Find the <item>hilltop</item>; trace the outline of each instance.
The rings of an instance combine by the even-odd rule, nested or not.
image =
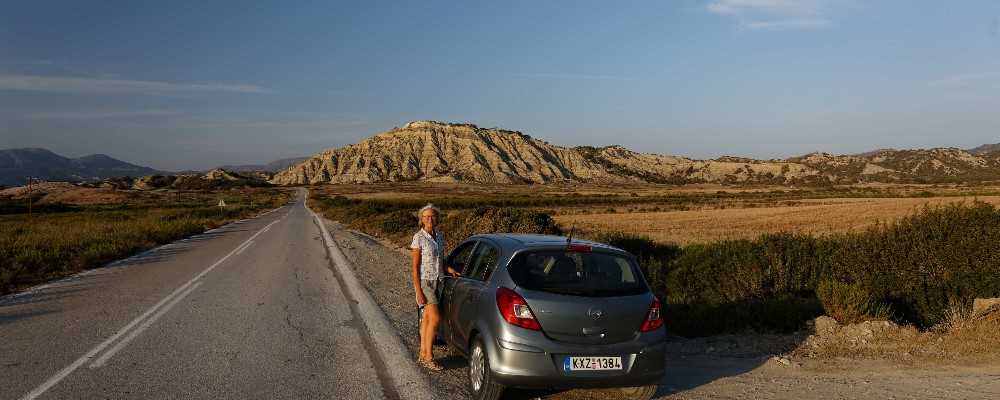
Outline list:
[[[155,169],[125,162],[103,154],[97,154],[76,158],[68,158],[42,148],[0,149],[0,185],[12,186],[24,184],[26,176],[47,181],[63,181],[76,182],[123,176],[140,176],[161,173]]]
[[[512,184],[566,182],[613,183],[619,182],[684,184],[688,183],[841,184],[872,182],[903,183],[920,183],[1000,180],[1000,152],[973,152],[955,148],[904,150],[885,149],[856,155],[834,155],[826,153],[813,153],[781,160],[760,160],[731,156],[708,160],[638,152],[619,146],[594,147],[590,146],[568,147],[557,146],[517,131],[495,128],[481,128],[473,124],[416,121],[374,136],[359,143],[324,151],[275,175],[270,183],[281,184],[401,182],[407,181],[468,182],[491,184]]]

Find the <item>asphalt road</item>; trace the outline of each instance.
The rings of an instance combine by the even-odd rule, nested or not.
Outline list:
[[[331,267],[319,228],[304,204],[304,190],[294,203],[267,214],[156,249],[151,252],[29,292],[0,300],[0,399],[82,399],[97,398],[190,399],[305,398],[371,399],[397,396],[386,377],[392,374],[381,362]]]

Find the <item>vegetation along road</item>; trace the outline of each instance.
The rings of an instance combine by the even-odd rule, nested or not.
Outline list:
[[[0,307],[0,399],[163,398],[317,398],[366,399],[399,396],[389,384],[354,305],[331,268],[321,231],[304,202],[305,190],[292,203],[265,214],[179,241],[113,264],[14,295],[3,297]]]

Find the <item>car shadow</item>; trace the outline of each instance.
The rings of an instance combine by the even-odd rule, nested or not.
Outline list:
[[[793,334],[759,334],[747,333],[732,335],[720,335],[687,339],[675,336],[669,337],[665,358],[666,372],[663,378],[657,383],[658,387],[654,399],[671,398],[672,395],[684,393],[726,378],[741,376],[763,367],[770,362],[774,363],[771,357],[789,352],[800,346],[805,339],[814,332],[813,327],[807,327]],[[625,398],[615,389],[534,390],[508,389],[503,398],[510,400],[544,399],[561,400],[608,400]],[[453,362],[459,364],[458,368],[465,368],[464,359],[459,358]]]

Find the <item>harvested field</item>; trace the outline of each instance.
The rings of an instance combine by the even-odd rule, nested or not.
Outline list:
[[[862,230],[879,221],[888,222],[913,213],[924,206],[978,200],[1000,206],[1000,196],[978,197],[882,198],[858,198],[812,199],[799,200],[799,205],[759,208],[742,208],[657,212],[609,213],[566,215],[555,215],[555,220],[567,230],[573,224],[579,230],[585,232],[621,231],[650,236],[654,240],[679,244],[702,243],[725,239],[751,239],[765,233],[792,232],[819,235]]]

